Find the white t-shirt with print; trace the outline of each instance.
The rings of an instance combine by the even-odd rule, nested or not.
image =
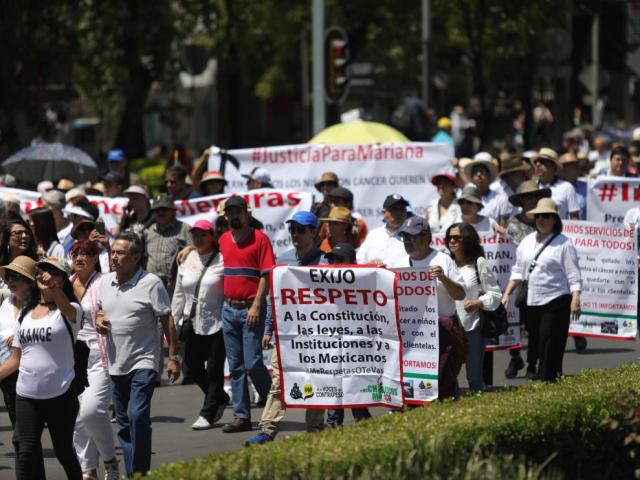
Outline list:
[[[48,399],[58,397],[66,392],[74,378],[74,347],[63,317],[59,309],[48,312],[45,317],[34,320],[31,311],[26,315],[21,323],[16,326],[13,343],[13,347],[22,349],[16,392],[23,397],[35,399]],[[71,303],[76,312],[75,322],[69,322],[75,339],[79,330],[83,313],[79,304]]]

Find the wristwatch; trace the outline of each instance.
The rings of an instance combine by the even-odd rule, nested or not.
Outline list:
[[[169,356],[169,360],[172,361],[179,362],[177,363],[182,363],[182,358],[179,354],[175,354],[177,355]]]

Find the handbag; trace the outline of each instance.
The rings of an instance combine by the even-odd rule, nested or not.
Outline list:
[[[488,338],[496,338],[508,331],[508,317],[506,309],[501,302],[496,310],[490,311],[480,308],[479,312],[480,322],[480,328],[483,335]],[[480,292],[479,296],[486,294],[483,290],[476,259],[474,265],[478,282],[480,286]]]
[[[553,235],[549,241],[545,243],[535,256],[528,268],[527,278],[522,280],[516,297],[515,302],[516,307],[520,308],[524,308],[527,306],[528,292],[528,278],[531,274],[537,264],[537,260],[538,258],[544,250],[559,234],[557,233]]]
[[[196,284],[191,306],[191,309],[188,317],[183,320],[178,333],[179,340],[182,342],[186,342],[195,332],[193,321],[196,313],[198,298],[201,282],[207,269],[210,265],[214,258],[218,253],[217,249],[214,250],[204,266]]]

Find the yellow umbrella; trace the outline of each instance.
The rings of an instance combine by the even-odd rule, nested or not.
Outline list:
[[[389,126],[377,122],[357,121],[355,122],[337,124],[327,128],[312,138],[308,143],[313,144],[367,144],[385,142],[410,142],[410,140],[400,132]]]

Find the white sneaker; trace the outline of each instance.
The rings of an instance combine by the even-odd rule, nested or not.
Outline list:
[[[116,458],[115,460],[109,462],[105,461],[104,463],[105,469],[104,480],[118,480],[120,477],[119,468],[119,464]]]
[[[194,430],[204,430],[211,429],[212,425],[208,420],[201,416],[199,416],[197,420],[193,423],[192,428]]]

